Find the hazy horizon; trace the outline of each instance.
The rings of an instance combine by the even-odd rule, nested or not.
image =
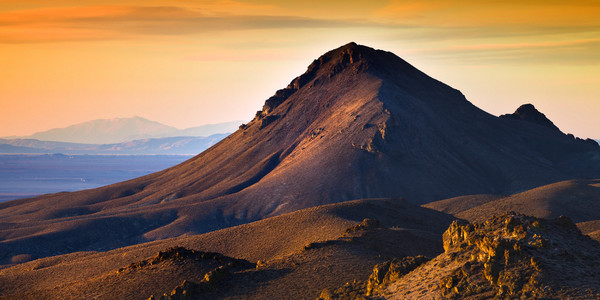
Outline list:
[[[250,120],[266,99],[306,70],[311,61],[325,52],[352,41],[395,53],[427,74],[461,91],[473,104],[494,115],[511,113],[522,104],[531,102],[563,131],[581,137],[600,138],[597,117],[600,113],[600,74],[598,50],[600,43],[600,5],[592,1],[549,2],[519,1],[488,3],[473,1],[336,1],[281,2],[268,0],[210,1],[88,1],[76,4],[62,1],[2,1],[0,39],[1,68],[7,70],[0,81],[0,92],[3,109],[0,113],[0,136],[26,135],[52,128],[59,128],[86,121],[136,115],[178,128],[196,127],[199,119],[204,123],[218,123],[231,120]]]
[[[172,127],[178,130],[182,130],[191,129],[197,127],[215,125],[226,123],[239,122],[243,122],[243,120],[226,120],[222,122],[214,123],[202,123],[189,127],[182,128],[174,126],[167,124],[141,116],[136,115],[132,115],[128,117],[118,117],[110,118],[94,119],[76,123],[71,124],[61,127],[54,127],[42,129],[38,131],[32,132],[28,134],[17,135],[13,134],[9,135],[0,135],[0,138],[16,138],[27,137],[35,135],[35,134],[55,129],[65,129],[69,127],[79,125],[96,121],[110,120],[129,119],[139,118],[147,120],[147,121],[156,122],[166,126]]]

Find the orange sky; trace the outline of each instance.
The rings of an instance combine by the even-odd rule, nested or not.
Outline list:
[[[233,120],[250,120],[266,99],[296,76],[302,73],[311,61],[326,51],[351,41],[394,52],[428,74],[462,91],[472,103],[495,115],[514,111],[520,104],[532,102],[563,130],[584,137],[600,138],[600,33],[600,1],[472,1],[392,1],[303,1],[287,2],[271,0],[233,1],[48,1],[36,0],[0,1],[0,136],[21,135],[99,118],[127,117],[137,115],[180,128]]]

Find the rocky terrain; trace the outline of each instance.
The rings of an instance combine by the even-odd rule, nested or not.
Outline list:
[[[550,220],[535,218],[511,212],[487,220],[481,223],[470,223],[463,221],[455,221],[443,235],[444,252],[430,261],[421,256],[397,259],[376,265],[367,281],[355,281],[333,291],[325,290],[321,293],[321,299],[358,299],[362,298],[409,299],[487,299],[491,298],[508,299],[596,299],[600,297],[600,244],[581,233],[570,219],[566,217]]]

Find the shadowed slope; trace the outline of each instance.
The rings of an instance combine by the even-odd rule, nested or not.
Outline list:
[[[600,220],[600,180],[571,180],[544,186],[511,196],[498,199],[455,214],[457,217],[473,221],[482,221],[495,215],[499,215],[509,211],[513,211],[542,218],[556,218],[562,215],[567,216],[575,222],[582,222],[596,220]],[[426,206],[433,208],[432,204]]]
[[[578,140],[550,128],[521,120],[501,119],[485,113],[468,102],[460,92],[428,76],[393,54],[352,43],[326,53],[311,64],[307,71],[269,99],[251,122],[203,153],[175,167],[140,178],[98,189],[74,193],[49,195],[0,204],[2,246],[7,259],[18,254],[30,254],[36,257],[79,250],[107,249],[144,241],[205,232],[322,204],[370,197],[404,197],[416,204],[466,194],[508,194],[544,184],[572,178],[600,177],[600,148],[597,144]],[[114,237],[99,232],[89,237],[87,228],[106,228]],[[34,247],[54,240],[60,247],[45,250]]]
[[[462,212],[470,209],[504,197],[499,195],[480,194],[478,195],[469,195],[456,197],[432,202],[421,205],[424,207],[432,209],[449,214],[455,215]]]
[[[477,222],[511,211],[542,218],[556,218],[560,216],[566,216],[572,219],[583,233],[589,235],[595,239],[600,240],[600,180],[575,180],[565,181],[544,186],[506,197],[491,195],[473,195],[442,200],[422,205],[428,208],[451,214],[459,218]]]

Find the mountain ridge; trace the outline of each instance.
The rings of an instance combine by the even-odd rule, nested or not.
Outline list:
[[[151,138],[135,140],[112,144],[87,144],[43,141],[32,139],[0,139],[0,154],[46,154],[59,153],[73,155],[195,155],[205,150],[227,136],[228,132],[221,134],[214,134],[206,137],[198,136],[182,136],[159,138]]]

